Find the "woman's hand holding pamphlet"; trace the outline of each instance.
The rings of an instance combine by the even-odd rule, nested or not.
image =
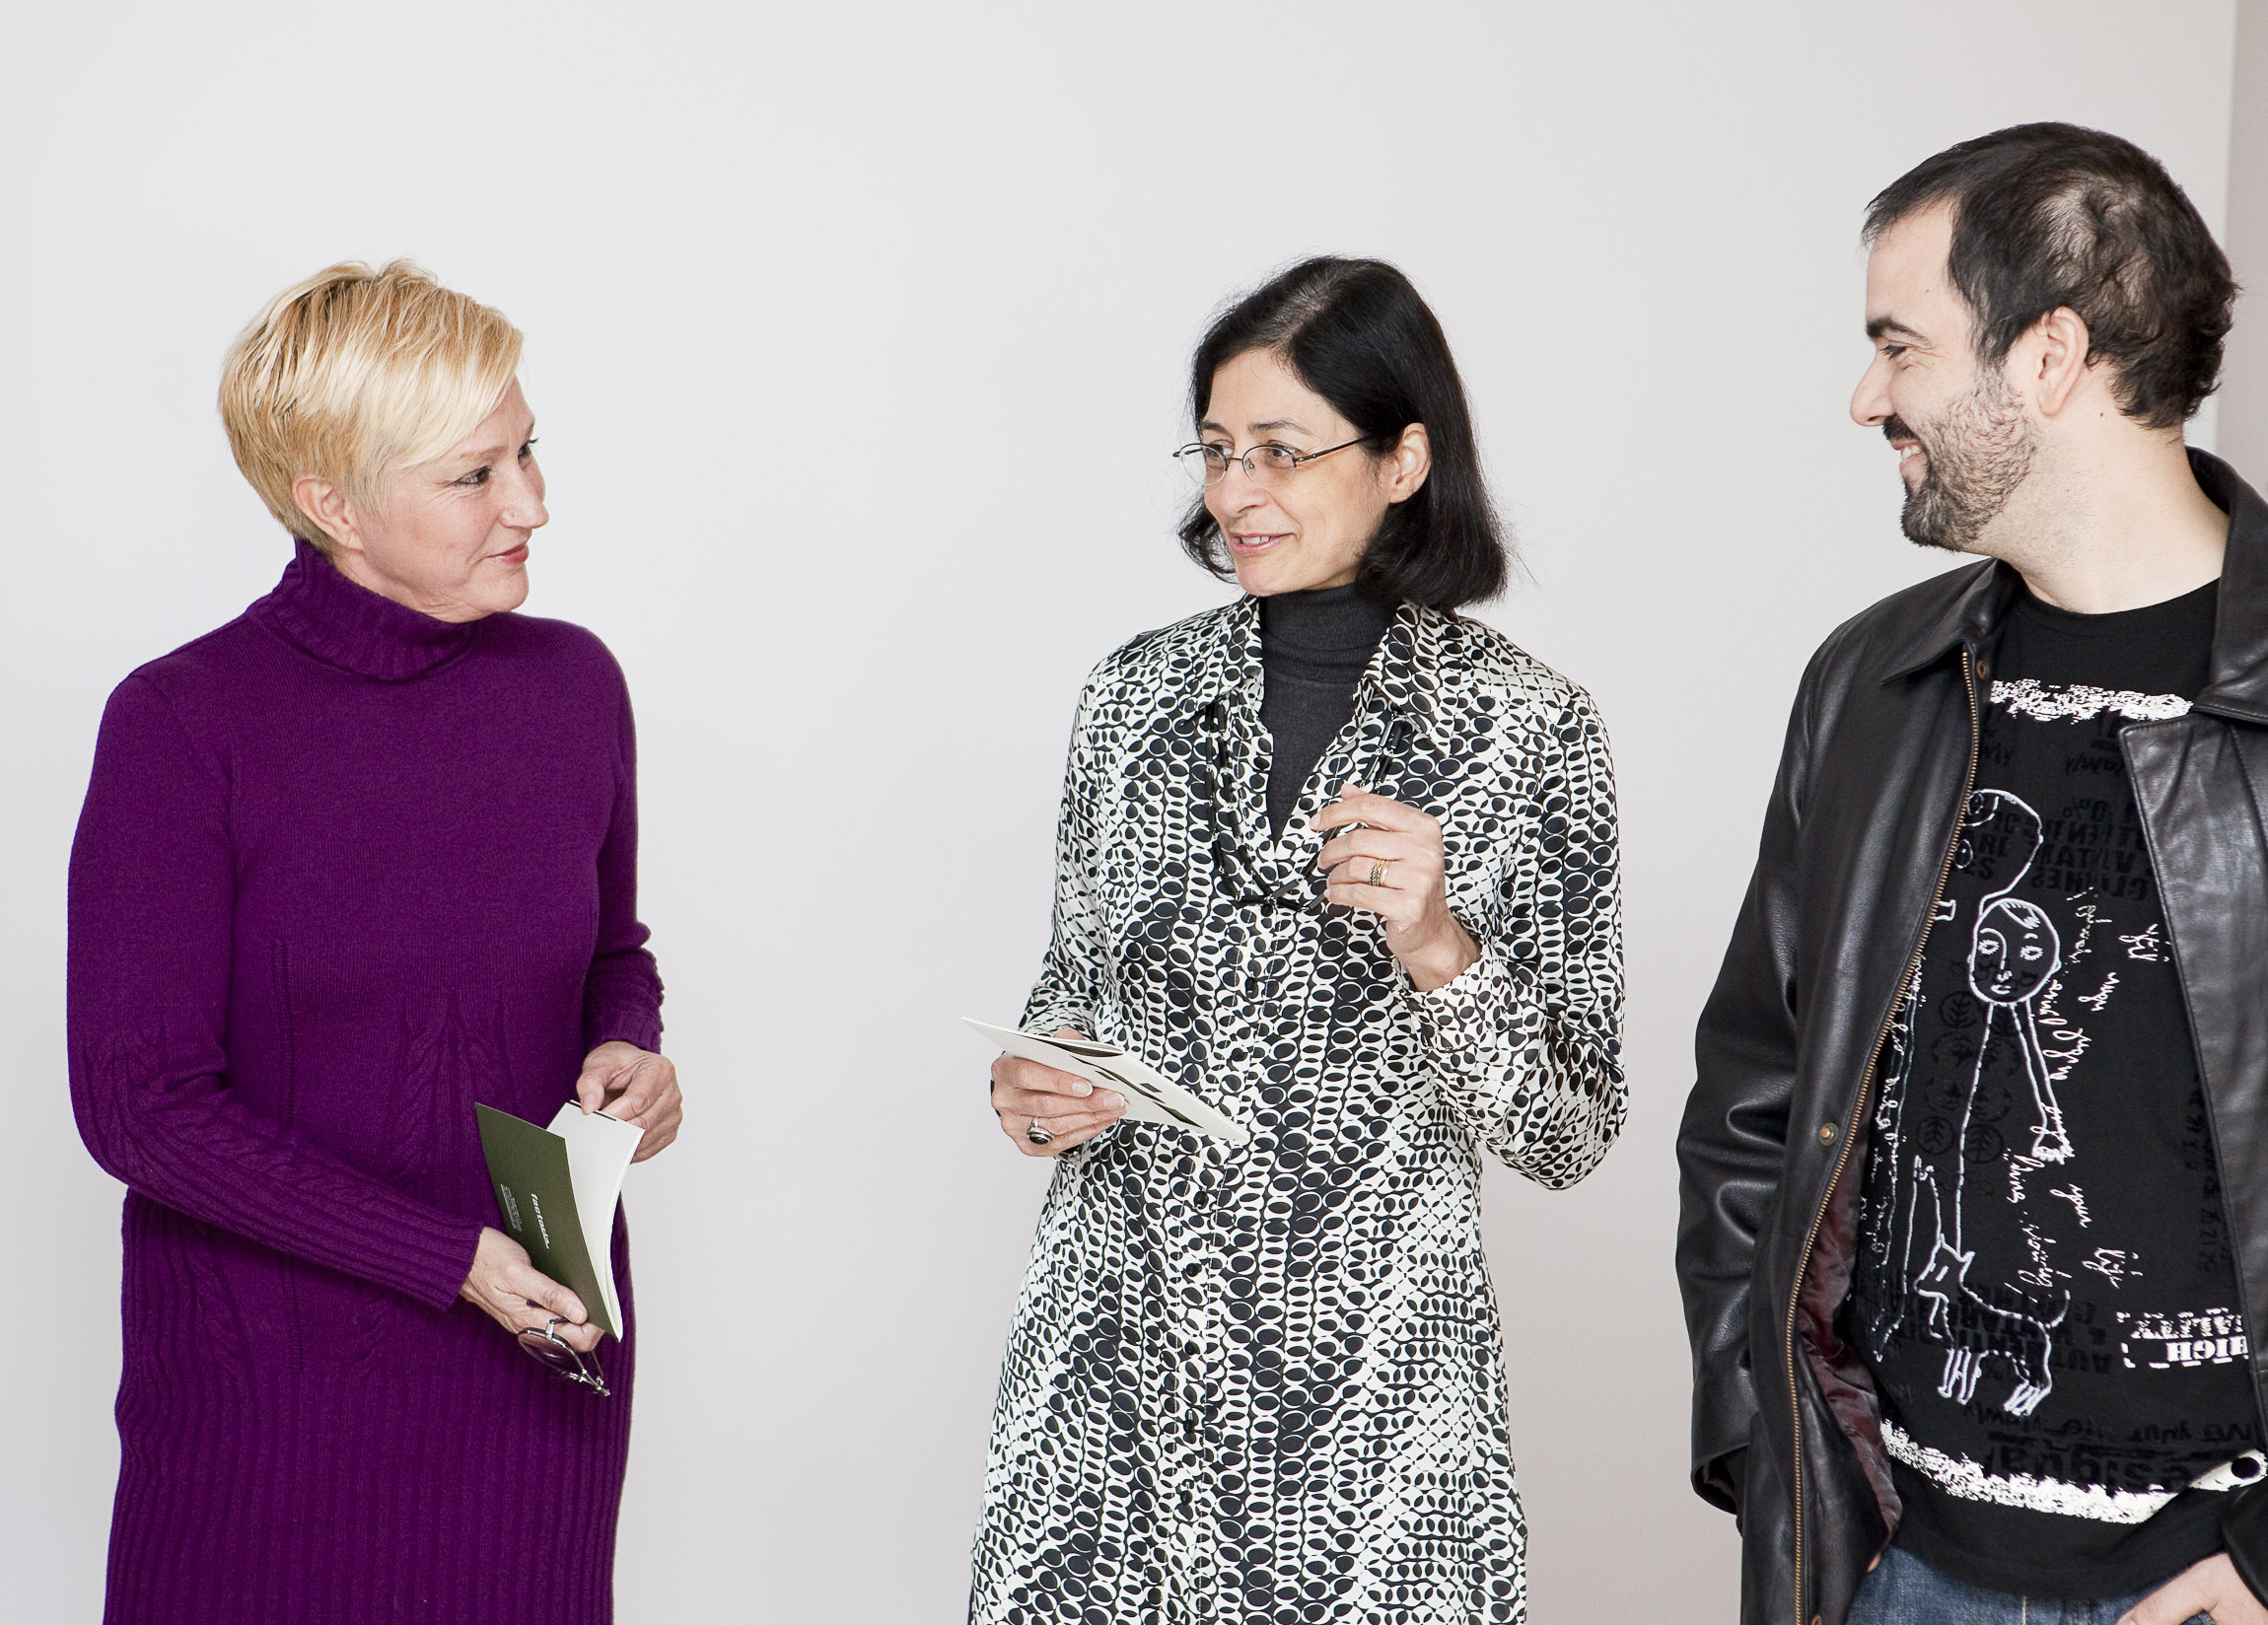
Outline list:
[[[610,1240],[621,1182],[645,1131],[602,1112],[586,1113],[571,1099],[560,1108],[547,1129],[483,1104],[475,1104],[484,1156],[508,1234],[525,1247],[535,1269],[572,1290],[582,1300],[591,1322],[619,1338],[624,1321],[611,1267]]]
[[[1125,1119],[1181,1126],[1240,1148],[1250,1140],[1250,1131],[1207,1104],[1119,1046],[1091,1040],[1042,1036],[964,1018],[966,1024],[999,1048],[1025,1059],[1082,1077],[1097,1086],[1116,1091],[1125,1098]]]

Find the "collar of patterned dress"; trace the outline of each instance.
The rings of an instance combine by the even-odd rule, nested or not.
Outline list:
[[[1457,617],[1452,613],[1409,602],[1399,604],[1357,689],[1356,711],[1403,716],[1413,732],[1439,749],[1454,743],[1454,726],[1440,695],[1446,647],[1453,647]],[[1186,712],[1211,713],[1216,717],[1237,716],[1236,734],[1256,729],[1264,686],[1262,632],[1258,599],[1247,596],[1217,621],[1208,640],[1212,646],[1174,698]]]
[[[348,580],[308,540],[295,537],[295,557],[272,592],[249,608],[252,618],[307,654],[336,668],[384,681],[405,681],[420,677],[455,660],[478,640],[484,622],[448,623],[423,614]]]

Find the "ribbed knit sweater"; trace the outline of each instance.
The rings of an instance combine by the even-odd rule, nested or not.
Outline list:
[[[111,1536],[106,1619],[168,1625],[395,1621],[580,1625],[611,1618],[612,1546],[628,1434],[634,1338],[602,1346],[614,1395],[601,1400],[548,1375],[459,1293],[483,1225],[499,1224],[478,1148],[474,1101],[544,1122],[569,1095],[587,1048],[614,1037],[657,1046],[661,988],[635,910],[636,809],[631,712],[619,669],[588,631],[516,613],[444,624],[355,586],[303,542],[277,588],[234,621],[129,675],[106,707],[70,869],[69,1027],[72,1095],[85,1143],[124,1184],[123,1374],[116,1412],[122,1455]],[[617,1225],[613,1262],[629,1311],[626,1236]]]

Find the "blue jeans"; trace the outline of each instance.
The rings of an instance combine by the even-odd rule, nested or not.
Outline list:
[[[2156,1587],[2117,1598],[2091,1600],[2027,1597],[1975,1587],[1932,1567],[1911,1553],[1892,1545],[1860,1584],[1846,1625],[2113,1625]],[[2212,1625],[2208,1616],[2199,1612],[2184,1625]]]

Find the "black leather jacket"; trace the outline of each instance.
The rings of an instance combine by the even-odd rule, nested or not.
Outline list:
[[[1834,1324],[1851,1283],[1863,1145],[1878,1052],[1922,943],[1973,779],[1983,652],[2020,585],[2009,566],[1988,562],[1944,574],[1885,600],[1837,630],[1810,661],[1796,703],[1750,886],[1697,1038],[1698,1077],[1681,1127],[1682,1209],[1677,1258],[1694,1360],[1693,1471],[1697,1492],[1742,1519],[1744,1625],[1841,1625],[1860,1578],[1895,1529],[1901,1510],[1889,1476],[1871,1373]],[[2232,517],[2208,686],[2184,717],[2129,724],[2120,736],[2189,1009],[2239,1275],[2239,1301],[2257,1388],[2268,1357],[2268,504],[2216,458],[2190,453],[2198,482]],[[2268,1489],[2233,1492],[2223,1526],[2231,1555],[2253,1589],[2268,1596]]]

